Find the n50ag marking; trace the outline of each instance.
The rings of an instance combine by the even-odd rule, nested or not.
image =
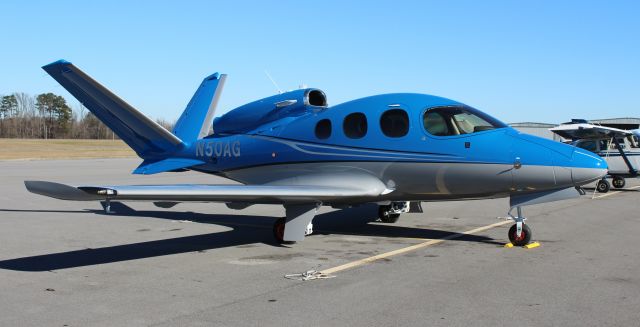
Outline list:
[[[205,141],[203,142],[199,142],[196,147],[196,157],[210,157],[214,158],[227,157],[241,157],[241,146],[240,141],[229,142]]]

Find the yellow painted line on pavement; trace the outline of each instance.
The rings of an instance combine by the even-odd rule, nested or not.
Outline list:
[[[380,260],[413,251],[442,243],[446,241],[456,239],[468,235],[484,231],[510,223],[511,223],[510,219],[496,223],[480,227],[460,233],[456,233],[440,239],[432,239],[425,242],[399,249],[362,259],[354,261],[338,266],[320,271],[324,274],[330,274],[368,264]]]
[[[614,192],[609,192],[599,196],[594,197],[594,199],[597,199],[606,197],[614,195],[619,193],[623,193],[625,191],[612,191]],[[636,186],[627,188],[627,190],[637,189],[640,188],[640,184],[639,186]]]
[[[338,231],[332,230],[318,229],[314,229],[314,233],[311,235],[320,234],[340,235],[343,236],[354,236],[366,238],[375,237],[385,238],[398,239],[404,239],[409,240],[420,241],[431,240],[423,237],[412,237],[398,236],[398,237],[390,235],[380,234],[369,234],[353,232]]]

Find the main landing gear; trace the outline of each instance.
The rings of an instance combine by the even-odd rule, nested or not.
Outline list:
[[[283,217],[276,220],[273,225],[273,234],[276,241],[281,244],[285,244],[284,238],[284,234],[286,222],[286,218]]]
[[[276,220],[273,225],[273,234],[276,241],[280,244],[295,244],[297,241],[285,241],[284,238],[286,222],[287,222],[286,217],[283,217]],[[310,222],[307,226],[304,232],[304,236],[312,235],[313,231],[313,224]]]
[[[313,226],[312,221],[321,203],[305,203],[303,204],[285,204],[285,209],[286,217],[277,219],[274,223],[273,228],[273,234],[276,241],[280,244],[291,244],[297,241],[301,241],[308,235],[313,234]]]
[[[280,218],[275,221],[273,225],[273,235],[277,243],[282,244],[292,244],[303,239],[307,236],[313,233],[313,226],[312,221],[321,203],[305,203],[307,204],[285,205],[286,217]],[[400,214],[411,211],[411,202],[407,201],[396,201],[386,205],[379,205],[378,216],[381,221],[387,223],[395,223],[399,218]],[[421,210],[418,204],[417,210]]]
[[[410,208],[410,201],[403,201],[401,202],[392,202],[388,205],[380,205],[378,209],[378,217],[382,222],[387,223],[395,223],[399,220],[400,214],[404,213],[409,212]]]
[[[508,216],[516,222],[508,231],[508,236],[511,243],[516,246],[522,246],[526,245],[531,241],[532,233],[530,228],[523,222],[527,219],[522,216],[522,210],[520,206],[517,207],[517,216],[511,215],[511,210],[510,209]]]

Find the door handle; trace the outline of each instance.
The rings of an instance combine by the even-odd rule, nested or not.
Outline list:
[[[520,169],[522,166],[521,159],[520,157],[516,157],[514,161],[513,167],[516,169]]]

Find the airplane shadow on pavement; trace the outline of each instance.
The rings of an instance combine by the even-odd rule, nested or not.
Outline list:
[[[114,212],[107,215],[112,216],[141,217],[174,220],[186,220],[198,223],[207,223],[225,226],[233,229],[228,231],[119,245],[97,248],[93,248],[10,259],[0,261],[0,269],[23,271],[47,271],[133,260],[176,254],[202,251],[258,243],[280,246],[273,238],[272,233],[273,220],[263,216],[237,215],[222,215],[187,212],[163,211],[137,211],[120,202],[112,202],[111,208]],[[412,238],[441,239],[458,233],[450,231],[418,228],[386,224],[370,224],[377,216],[376,205],[366,205],[359,207],[335,211],[318,215],[314,220],[314,234],[341,235],[379,236],[393,238]],[[503,244],[488,237],[475,235],[463,235],[452,240],[458,241]],[[0,209],[0,211],[37,212],[59,212],[61,211]],[[71,213],[81,213],[92,212],[105,215],[103,210],[86,210],[84,211],[63,211]]]

